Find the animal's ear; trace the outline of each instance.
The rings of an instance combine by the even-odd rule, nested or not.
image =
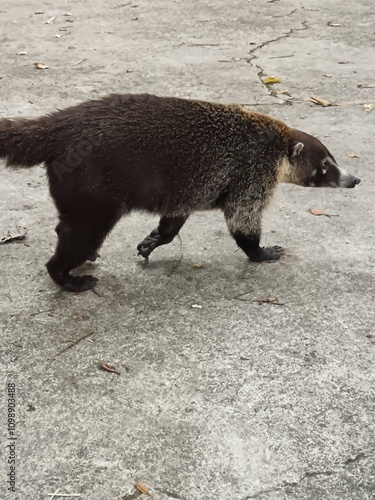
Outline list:
[[[304,148],[304,144],[302,142],[298,142],[294,144],[292,151],[292,158],[294,158],[298,156]]]

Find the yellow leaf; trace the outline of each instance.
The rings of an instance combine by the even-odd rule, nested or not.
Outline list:
[[[194,264],[191,266],[195,269],[202,269],[204,267],[203,264],[197,263],[195,264]]]
[[[43,69],[41,70],[48,69],[50,68],[46,65],[42,63],[38,62],[34,63],[34,64],[37,69]]]
[[[267,76],[263,81],[264,84],[266,85],[278,83],[282,82],[282,79],[280,77],[274,76]]]
[[[151,496],[150,495],[150,494],[147,486],[146,486],[141,483],[135,483],[135,488],[141,493],[145,495]]]
[[[364,104],[363,108],[365,112],[370,112],[375,108],[375,104],[373,103],[367,103],[369,104]]]
[[[360,158],[358,157],[360,156],[355,153],[347,153],[346,157],[347,156],[349,158]]]

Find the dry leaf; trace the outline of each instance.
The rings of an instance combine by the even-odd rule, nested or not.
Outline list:
[[[72,16],[72,13],[71,12],[67,12],[62,15],[66,17]]]
[[[99,367],[106,371],[118,374],[119,376],[120,374],[120,373],[114,366],[104,362],[99,362]]]
[[[43,24],[51,24],[55,21],[56,17],[57,16],[54,16],[49,19],[43,22]]]
[[[34,64],[37,69],[45,70],[43,69],[48,69],[50,68],[46,65],[42,63],[38,62],[37,62],[35,63]]]
[[[277,94],[288,94],[289,92],[289,90],[288,89],[284,89],[284,90],[277,91]]]
[[[193,264],[192,267],[195,269],[202,269],[204,267],[203,264],[199,263],[195,263],[197,264]]]
[[[26,51],[21,51],[16,54],[20,56],[28,55],[28,52]]]
[[[315,216],[325,215],[324,212],[319,209],[315,208],[311,208],[310,211],[311,214]]]
[[[270,296],[272,297],[268,297],[267,300],[267,301],[271,303],[278,302],[279,302],[277,297]]]
[[[0,245],[7,244],[5,243],[10,243],[15,241],[19,242],[20,241],[24,241],[26,238],[27,233],[21,233],[13,235],[10,234],[10,231],[7,236],[2,237],[0,240]]]
[[[317,216],[335,217],[338,215],[336,215],[328,214],[323,212],[322,210],[315,208],[311,208],[309,211],[312,215]]]
[[[347,156],[349,158],[360,158],[358,157],[360,156],[355,153],[347,153],[346,157]]]
[[[87,318],[87,314],[83,313],[81,313],[73,315],[73,319],[76,320],[81,321]]]
[[[343,25],[341,24],[331,22],[333,21],[328,21],[327,24],[327,26],[332,27],[340,27]]]
[[[282,82],[282,79],[280,77],[274,76],[267,76],[263,81],[264,84],[266,85],[278,83]]]
[[[218,60],[218,62],[225,63],[227,63],[232,62],[233,58],[222,58]]]
[[[278,298],[274,296],[270,296],[270,297],[259,299],[254,300],[253,302],[257,302],[260,305],[266,303],[272,304],[275,305],[284,305],[284,303],[281,303]]]
[[[329,101],[316,96],[311,96],[309,100],[315,104],[320,105],[324,107],[327,107],[332,105],[333,104]]]
[[[149,490],[147,486],[137,482],[137,483],[134,484],[135,488],[141,493],[145,495],[151,496]]]
[[[373,103],[367,103],[369,104],[364,104],[363,108],[365,112],[370,112],[375,108],[375,104]]]

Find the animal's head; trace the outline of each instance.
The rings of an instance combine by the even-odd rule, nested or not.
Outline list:
[[[310,187],[338,187],[353,188],[360,183],[360,179],[352,175],[337,165],[335,159],[325,146],[317,139],[310,135],[295,129],[291,129],[290,134],[288,158],[283,161],[280,171],[280,181]]]

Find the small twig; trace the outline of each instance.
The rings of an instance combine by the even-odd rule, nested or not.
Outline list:
[[[273,301],[266,299],[255,299],[257,300],[253,300],[250,302],[257,303],[260,305],[265,304],[269,304],[281,306],[285,305],[285,303],[284,303]]]
[[[274,56],[268,58],[270,59],[285,58],[295,57],[294,56],[294,54],[289,54],[291,55],[286,55]]]
[[[197,47],[214,46],[219,46],[219,43],[198,43],[194,44],[189,44],[186,46],[193,47]]]
[[[101,297],[101,294],[94,288],[91,289],[93,293],[100,297]]]
[[[45,310],[41,310],[30,314],[30,316],[34,316],[39,314],[46,313],[54,310],[52,309],[54,308],[52,308]]]
[[[87,60],[88,59],[84,58],[80,60],[75,63],[75,65],[78,65]]]
[[[53,493],[50,499],[51,500],[53,500],[54,499],[56,495],[59,491],[61,488],[59,488],[54,492],[56,493]]]
[[[131,5],[131,2],[126,2],[128,3],[119,4],[113,7],[111,7],[112,10],[125,7]]]
[[[81,341],[90,336],[94,334],[96,332],[90,332],[83,335],[77,339],[73,341],[66,347],[51,357],[54,358],[58,356],[66,351]]]
[[[60,493],[54,492],[56,493],[47,493],[47,495],[52,495],[52,498],[49,500],[51,500],[55,497],[81,497],[81,494],[68,494]],[[60,488],[56,491],[58,491],[62,488]]]
[[[178,236],[180,243],[180,248],[181,252],[180,256],[178,260],[173,266],[170,273],[169,272],[169,276],[171,276],[180,264],[183,258],[183,245],[182,240],[179,234],[176,236]]]
[[[235,295],[237,296],[232,297],[232,299],[243,301],[249,301],[240,297],[244,297],[242,296],[247,295],[252,292],[251,291],[247,291],[247,292],[242,293]]]

